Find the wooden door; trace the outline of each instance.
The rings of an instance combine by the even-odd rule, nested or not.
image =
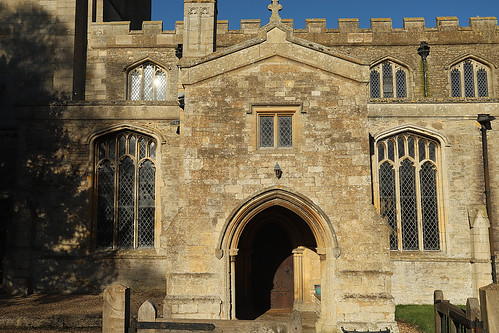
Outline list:
[[[294,301],[294,276],[293,259],[293,255],[290,255],[281,263],[276,272],[274,276],[273,283],[273,288],[271,291],[271,309],[292,309]]]

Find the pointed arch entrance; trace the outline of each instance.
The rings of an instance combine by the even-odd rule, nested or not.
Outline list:
[[[238,254],[235,267],[236,279],[236,318],[241,319],[254,319],[271,309],[290,309],[294,308],[295,292],[295,276],[298,272],[293,261],[293,250],[301,246],[316,250],[317,245],[313,233],[305,222],[296,214],[287,208],[277,205],[265,209],[253,217],[243,231],[238,243]]]
[[[331,272],[333,259],[339,256],[340,252],[334,230],[329,220],[322,210],[307,198],[294,192],[278,188],[262,192],[247,201],[234,210],[222,229],[218,244],[217,255],[223,261],[226,273],[222,288],[223,307],[221,316],[231,319],[252,319],[272,308],[287,308],[300,309],[310,305],[310,283],[321,285],[323,291],[328,290],[327,271]],[[322,315],[326,315],[330,307],[321,302]],[[318,281],[312,281],[309,276],[315,276]],[[310,269],[315,269],[314,274],[310,274]]]

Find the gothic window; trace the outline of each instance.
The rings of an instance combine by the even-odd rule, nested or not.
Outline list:
[[[411,133],[403,133],[381,140],[376,143],[379,209],[382,216],[386,218],[390,229],[390,249],[401,251],[435,251],[440,250],[440,233],[439,229],[440,219],[438,182],[440,178],[439,159],[439,145],[437,141]]]
[[[259,147],[289,147],[293,146],[293,114],[288,112],[274,112],[270,113],[266,112],[258,114],[258,133]]]
[[[370,98],[407,98],[407,77],[408,73],[407,69],[394,62],[389,61],[385,61],[372,67],[370,73]]]
[[[128,95],[130,100],[162,101],[166,100],[167,78],[166,71],[162,68],[152,63],[148,62],[143,64],[142,64],[129,71],[128,77],[129,83]]]
[[[97,221],[97,230],[96,235],[98,247],[113,248],[141,248],[154,246],[155,204],[156,156],[156,143],[154,139],[138,133],[125,131],[106,136],[96,142],[95,148],[96,156]]]
[[[451,94],[452,97],[488,97],[489,95],[488,81],[489,71],[488,67],[472,59],[467,59],[451,67],[450,72]]]

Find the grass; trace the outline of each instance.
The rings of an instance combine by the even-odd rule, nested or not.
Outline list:
[[[414,325],[426,333],[434,333],[434,309],[433,305],[396,305],[395,316],[396,320],[403,321]]]

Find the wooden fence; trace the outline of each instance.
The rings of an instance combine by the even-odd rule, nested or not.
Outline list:
[[[484,332],[483,328],[484,326],[481,320],[479,303],[477,298],[468,298],[466,306],[466,311],[444,299],[443,292],[437,289],[434,293],[435,330],[435,333],[467,333]]]

